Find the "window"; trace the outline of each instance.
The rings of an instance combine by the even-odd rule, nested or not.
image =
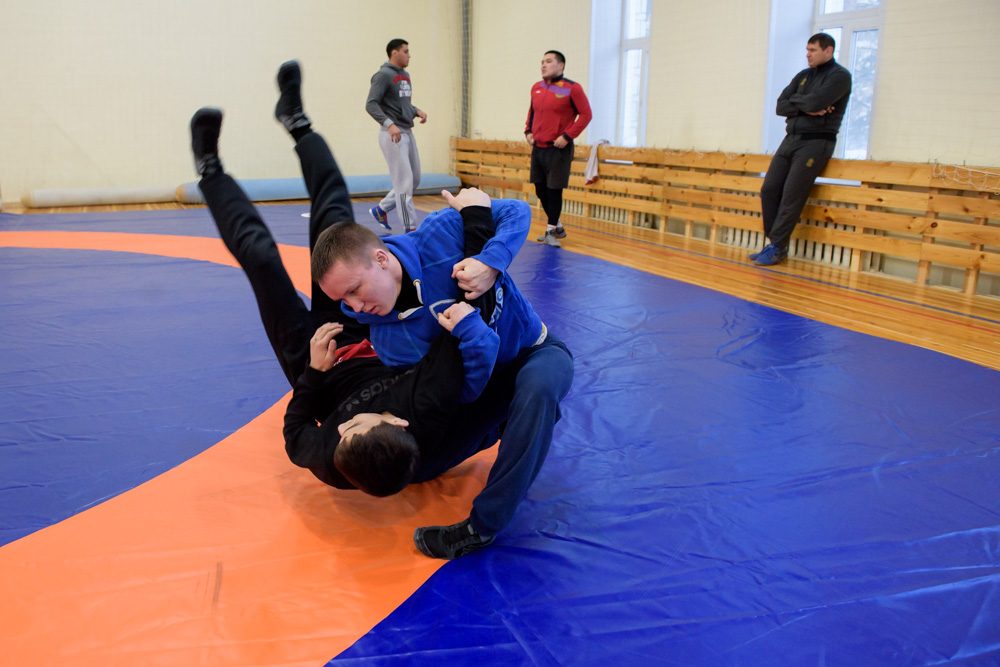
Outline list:
[[[643,144],[645,139],[645,116],[646,88],[650,43],[650,11],[649,0],[624,0],[620,54],[621,71],[620,106],[618,113],[619,122],[616,133],[617,145],[635,147]]]
[[[848,108],[843,121],[835,156],[850,159],[866,159],[869,155],[870,136],[878,55],[879,32],[883,22],[883,0],[816,0],[813,33],[825,32],[837,41],[834,58],[852,72],[853,88]]]
[[[650,0],[592,0],[591,24],[590,85],[587,91],[594,117],[587,131],[587,141],[592,143],[607,138],[615,145],[636,147],[645,144],[646,98],[650,44]]]

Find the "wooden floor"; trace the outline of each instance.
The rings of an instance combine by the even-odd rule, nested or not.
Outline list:
[[[833,325],[942,352],[1000,371],[1000,299],[985,297],[966,297],[958,292],[936,287],[920,287],[899,279],[864,273],[857,273],[792,259],[776,267],[756,268],[746,258],[746,251],[668,235],[662,238],[618,224],[589,221],[564,214],[563,221],[568,233],[560,252],[579,253],[700,286]],[[102,206],[14,211],[27,213],[90,212],[200,208],[182,204],[166,204]],[[436,196],[416,197],[417,209],[430,212],[444,207],[443,199]],[[529,238],[532,243],[545,229],[537,209]]]

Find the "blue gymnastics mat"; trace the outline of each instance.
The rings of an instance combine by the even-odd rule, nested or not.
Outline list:
[[[1000,373],[930,351],[851,332],[708,290],[529,242],[510,271],[548,325],[574,351],[577,374],[547,462],[508,530],[489,548],[445,565],[405,602],[330,664],[739,665],[1000,664]],[[0,518],[0,545],[28,535],[163,473],[233,432],[288,391],[258,321],[253,298],[240,272],[217,265],[124,253],[0,248]],[[215,237],[207,210],[101,214],[0,216],[0,230],[77,230]],[[272,206],[259,209],[281,243],[306,246],[305,206]]]

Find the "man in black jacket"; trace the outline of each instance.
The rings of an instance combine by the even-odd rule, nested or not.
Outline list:
[[[775,265],[784,260],[787,255],[790,238],[814,183],[834,152],[838,131],[847,108],[852,86],[851,73],[834,60],[835,39],[824,33],[818,33],[809,39],[807,45],[807,60],[809,67],[798,73],[778,97],[776,114],[786,117],[786,136],[773,157],[761,188],[761,204],[764,233],[769,241],[762,251],[748,256],[759,266]]]

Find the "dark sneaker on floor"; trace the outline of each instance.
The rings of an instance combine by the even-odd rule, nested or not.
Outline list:
[[[779,263],[785,259],[787,255],[786,251],[773,244],[768,244],[757,256],[754,262],[756,266],[771,266]]]
[[[466,555],[487,546],[493,542],[495,537],[483,538],[477,534],[471,525],[471,520],[467,519],[459,523],[449,526],[433,526],[418,528],[414,534],[414,541],[417,548],[428,557],[451,560]]]
[[[555,247],[561,247],[561,244],[558,239],[555,231],[547,231],[541,239],[542,243],[548,246]]]
[[[567,234],[565,230],[562,226],[555,227],[555,239],[562,239],[566,238]],[[535,239],[539,242],[545,242],[545,235],[542,236]]]
[[[192,118],[190,124],[192,143],[192,149],[197,173],[202,176],[206,176],[223,172],[222,166],[218,156],[218,142],[221,131],[222,111],[218,109],[206,107],[198,110]]]
[[[376,206],[368,210],[377,223],[387,230],[391,231],[391,227],[388,222],[386,213],[380,206]]]
[[[762,251],[757,251],[759,252],[752,253],[748,255],[748,259],[752,261],[754,261],[760,256]]]
[[[289,132],[310,126],[310,121],[303,111],[301,96],[301,71],[298,62],[293,60],[282,64],[277,75],[277,81],[280,92],[280,96],[275,109],[275,116]]]

